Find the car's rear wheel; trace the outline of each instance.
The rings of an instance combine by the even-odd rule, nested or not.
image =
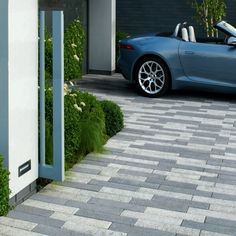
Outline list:
[[[153,56],[149,56],[142,59],[138,62],[135,68],[134,72],[134,76],[136,87],[137,90],[139,94],[149,97],[156,98],[154,97],[159,97],[165,94],[167,91],[169,87],[170,83],[170,77],[168,68],[164,62],[158,58]]]

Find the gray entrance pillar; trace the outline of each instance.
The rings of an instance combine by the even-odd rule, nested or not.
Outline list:
[[[89,72],[91,73],[108,74],[112,74],[115,70],[115,56],[116,18],[116,0],[89,0]]]

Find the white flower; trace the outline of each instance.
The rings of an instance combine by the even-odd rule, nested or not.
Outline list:
[[[48,91],[52,91],[52,90],[51,86],[49,89],[48,87]]]
[[[72,48],[76,48],[77,46],[77,45],[73,43],[71,44]]]
[[[71,81],[69,81],[70,85],[73,86],[74,86],[74,83]]]
[[[73,93],[75,94],[70,94],[71,97],[77,97],[77,94]]]
[[[79,63],[80,60],[78,56],[76,55],[74,55],[74,59],[78,61]]]
[[[83,102],[80,102],[80,105],[84,107],[87,105]]]
[[[48,42],[52,42],[52,38],[50,38],[49,37]]]
[[[77,105],[78,104],[74,104],[75,109],[80,112],[82,112],[82,108]]]

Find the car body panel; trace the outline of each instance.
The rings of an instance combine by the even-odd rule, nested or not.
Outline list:
[[[153,55],[162,59],[168,67],[170,71],[172,81],[171,82],[171,88],[175,89],[193,87],[214,91],[231,92],[235,93],[236,89],[236,47],[231,45],[214,43],[200,43],[184,42],[181,38],[172,36],[159,36],[159,34],[149,34],[123,40],[121,40],[120,44],[132,45],[133,50],[121,49],[120,52],[120,57],[118,61],[118,66],[126,79],[133,82],[135,64],[143,57],[149,55]],[[225,22],[222,22],[217,25],[228,36],[232,36],[234,32]]]

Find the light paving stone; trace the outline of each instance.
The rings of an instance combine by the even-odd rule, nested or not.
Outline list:
[[[39,192],[36,196],[38,197],[31,197],[31,199],[38,200],[38,201],[42,201],[50,203],[50,202],[58,204],[62,204],[62,205],[68,200],[73,200],[71,199],[81,202],[85,202],[85,203],[89,201],[90,197],[86,196],[79,195],[77,194],[73,194],[55,190],[41,190],[40,193]]]
[[[215,187],[213,186],[199,186],[198,185],[197,190],[211,192],[223,194],[234,195],[236,195],[236,186],[234,185],[226,185],[222,184],[220,185]]]
[[[95,227],[107,229],[110,227],[111,223],[111,222],[94,219],[86,217],[83,217],[76,215],[67,214],[56,212],[54,214],[49,217],[58,220],[60,220],[66,222],[72,222],[78,224],[93,226]]]
[[[25,230],[31,231],[37,224],[35,223],[30,222],[18,219],[13,219],[9,217],[0,217],[0,224],[3,225]]]
[[[155,208],[147,207],[144,213],[158,216],[167,216],[180,219],[189,220],[197,222],[202,223],[205,221],[205,216],[203,215],[199,215],[196,213],[192,213],[188,211],[187,213],[182,212],[178,212],[170,210],[161,209]],[[201,209],[198,210],[201,211]]]
[[[216,177],[219,175],[212,173],[197,171],[189,170],[177,168],[173,168],[172,167],[171,172],[180,173],[182,173],[187,174],[191,176],[192,175],[203,176],[212,177]]]
[[[1,225],[0,223],[0,234],[4,236],[16,236],[14,235],[21,236],[47,236],[44,234],[42,234],[29,231],[24,230],[17,228],[12,227],[4,225]]]
[[[224,234],[213,232],[211,232],[203,230],[202,232],[201,230],[200,236],[229,236],[232,234]]]
[[[162,215],[161,217],[159,216],[150,214],[137,212],[125,210],[125,211],[122,212],[121,216],[123,216],[131,218],[139,219],[143,219],[155,222],[165,223],[168,224],[181,225],[181,224],[183,220],[179,218],[168,216]]]
[[[236,207],[236,201],[233,201],[221,199],[211,198],[199,196],[193,196],[193,199],[191,200],[199,202],[204,202],[210,204],[216,204],[224,206],[235,207]]]
[[[69,221],[65,223],[62,228],[64,229],[71,230],[83,233],[88,234],[99,236],[127,236],[127,234],[126,233],[111,231],[113,230],[106,230],[91,226],[78,224]]]
[[[208,210],[193,208],[189,208],[187,213],[192,214],[196,214],[200,216],[204,216],[217,218],[221,219],[230,220],[236,221],[236,214],[233,214],[221,212]]]
[[[107,166],[121,169],[129,170],[138,171],[146,173],[152,173],[153,171],[153,169],[146,168],[136,167],[125,165],[123,165],[113,164],[112,163]]]
[[[139,219],[135,225],[136,226],[151,228],[156,229],[163,231],[171,232],[172,233],[176,233],[192,236],[199,236],[200,232],[200,230],[193,229],[179,226],[174,225],[170,224],[166,224],[154,222],[147,220]]]
[[[104,187],[99,191],[103,193],[119,194],[130,197],[135,197],[137,198],[151,200],[153,198],[153,194],[140,192],[129,191],[127,190],[123,190],[112,188]]]
[[[69,170],[68,174],[71,179],[72,177],[76,179],[85,178],[91,179],[95,179],[104,181],[108,181],[109,179],[110,178],[106,176],[96,175],[84,173],[78,173],[70,171]]]
[[[41,209],[49,210],[57,212],[72,214],[76,213],[79,209],[77,208],[71,207],[55,204],[43,202],[30,199],[29,199],[24,202],[21,204],[28,206],[34,207],[37,206],[37,208],[43,208]]]

